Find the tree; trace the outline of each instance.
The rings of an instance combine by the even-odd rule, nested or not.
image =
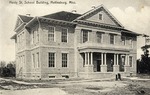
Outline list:
[[[145,54],[141,55],[141,60],[137,61],[138,71],[138,73],[150,73],[150,62],[149,51],[147,49],[143,49],[144,53]]]
[[[6,62],[4,61],[0,61],[0,76],[3,77],[15,77],[15,72],[16,74],[15,67],[15,61],[13,61],[9,62],[6,66]]]

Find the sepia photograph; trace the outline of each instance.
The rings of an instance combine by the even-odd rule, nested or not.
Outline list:
[[[150,57],[149,53],[150,49],[150,0],[1,0],[0,3],[0,95],[150,95]]]

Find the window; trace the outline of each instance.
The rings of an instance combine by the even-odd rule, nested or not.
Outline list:
[[[37,29],[37,42],[39,42],[39,31]]]
[[[67,29],[63,28],[62,30],[61,39],[62,42],[67,42]]]
[[[113,34],[110,34],[110,44],[115,44],[115,38]]]
[[[83,43],[87,42],[88,40],[88,31],[86,30],[82,30],[83,36],[82,34]]]
[[[131,38],[129,38],[129,44],[131,47],[132,49],[133,45],[133,39]]]
[[[67,67],[67,59],[68,55],[67,57],[68,54],[66,53],[62,53],[62,67]]]
[[[48,60],[49,58],[48,63],[48,67],[55,67],[55,53],[49,53],[48,57],[49,56]]]
[[[35,56],[36,55],[32,54],[32,60],[33,66],[35,69]]]
[[[54,27],[49,27],[48,32],[48,41],[54,41]]]
[[[99,20],[102,20],[102,14],[99,14]]]
[[[98,32],[97,33],[97,41],[98,43],[102,43],[102,33]]]
[[[37,53],[37,67],[40,67],[39,60],[39,53]]]
[[[132,56],[129,56],[129,64],[131,68],[132,66],[133,61],[132,58],[133,60]]]
[[[125,45],[126,45],[126,40],[125,36],[121,36],[122,44]]]
[[[32,45],[34,43],[34,39],[35,35],[34,37],[34,31],[32,31],[31,38]]]

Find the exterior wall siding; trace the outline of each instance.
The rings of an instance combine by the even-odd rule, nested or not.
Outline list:
[[[103,53],[107,53],[107,64],[111,64],[111,59],[114,58],[113,54],[119,54],[119,56],[123,55],[128,55],[133,57],[133,62],[129,72],[119,72],[122,74],[126,76],[130,74],[131,73],[136,74],[136,52],[137,46],[136,48],[137,41],[136,37],[129,35],[124,35],[122,34],[120,30],[106,28],[96,27],[88,25],[77,24],[76,26],[70,26],[60,24],[56,24],[49,22],[50,23],[44,22],[40,22],[40,24],[39,25],[37,21],[33,26],[30,27],[30,29],[24,29],[17,32],[16,53],[16,62],[17,60],[16,69],[17,76],[18,78],[31,79],[42,79],[61,78],[66,76],[73,77],[95,78],[103,77],[107,77],[114,76],[115,72],[96,72],[96,70],[97,66],[95,65],[88,68],[92,68],[93,72],[86,72],[86,66],[84,66],[84,60],[83,55],[86,53],[94,54],[97,53],[101,54]],[[96,21],[107,24],[116,25],[104,11],[99,12],[91,14],[84,19],[95,22]],[[55,67],[50,67],[48,66],[49,62],[49,58],[48,53],[50,52],[55,53]],[[48,41],[48,31],[49,27],[54,27],[54,41]],[[88,30],[92,30],[88,33],[88,41],[84,43],[82,41],[82,29]],[[68,54],[67,67],[62,67],[62,53],[66,53]],[[61,40],[61,36],[62,30],[63,28],[67,29],[67,42],[62,42]],[[33,31],[38,31],[39,35],[39,41],[32,43],[33,37]],[[131,47],[130,40],[126,39],[126,43],[124,46],[121,38],[123,36],[130,38],[129,37],[133,39],[132,43]],[[101,32],[102,34],[102,43],[98,43],[97,40],[97,32]],[[115,44],[110,44],[110,34],[113,34],[115,38]],[[93,62],[92,64],[97,64],[97,61],[98,57],[94,57],[97,55],[94,55]],[[23,65],[20,61],[20,56],[24,56],[25,61]],[[103,14],[103,20],[97,20],[99,14]],[[19,36],[23,33],[22,40],[18,44]],[[34,63],[33,60],[33,53],[35,57]],[[39,54],[39,58],[38,60],[37,53]],[[37,36],[35,33],[35,37]],[[119,62],[121,62],[120,60],[119,58]],[[38,67],[38,63],[39,61],[39,65]]]

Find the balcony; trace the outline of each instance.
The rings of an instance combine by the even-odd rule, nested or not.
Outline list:
[[[130,46],[119,44],[121,45],[117,44],[109,44],[99,43],[85,42],[87,43],[82,43],[78,44],[78,48],[79,50],[90,49],[94,49],[99,50],[97,49],[102,50],[109,50],[122,51],[130,51],[132,48]]]

